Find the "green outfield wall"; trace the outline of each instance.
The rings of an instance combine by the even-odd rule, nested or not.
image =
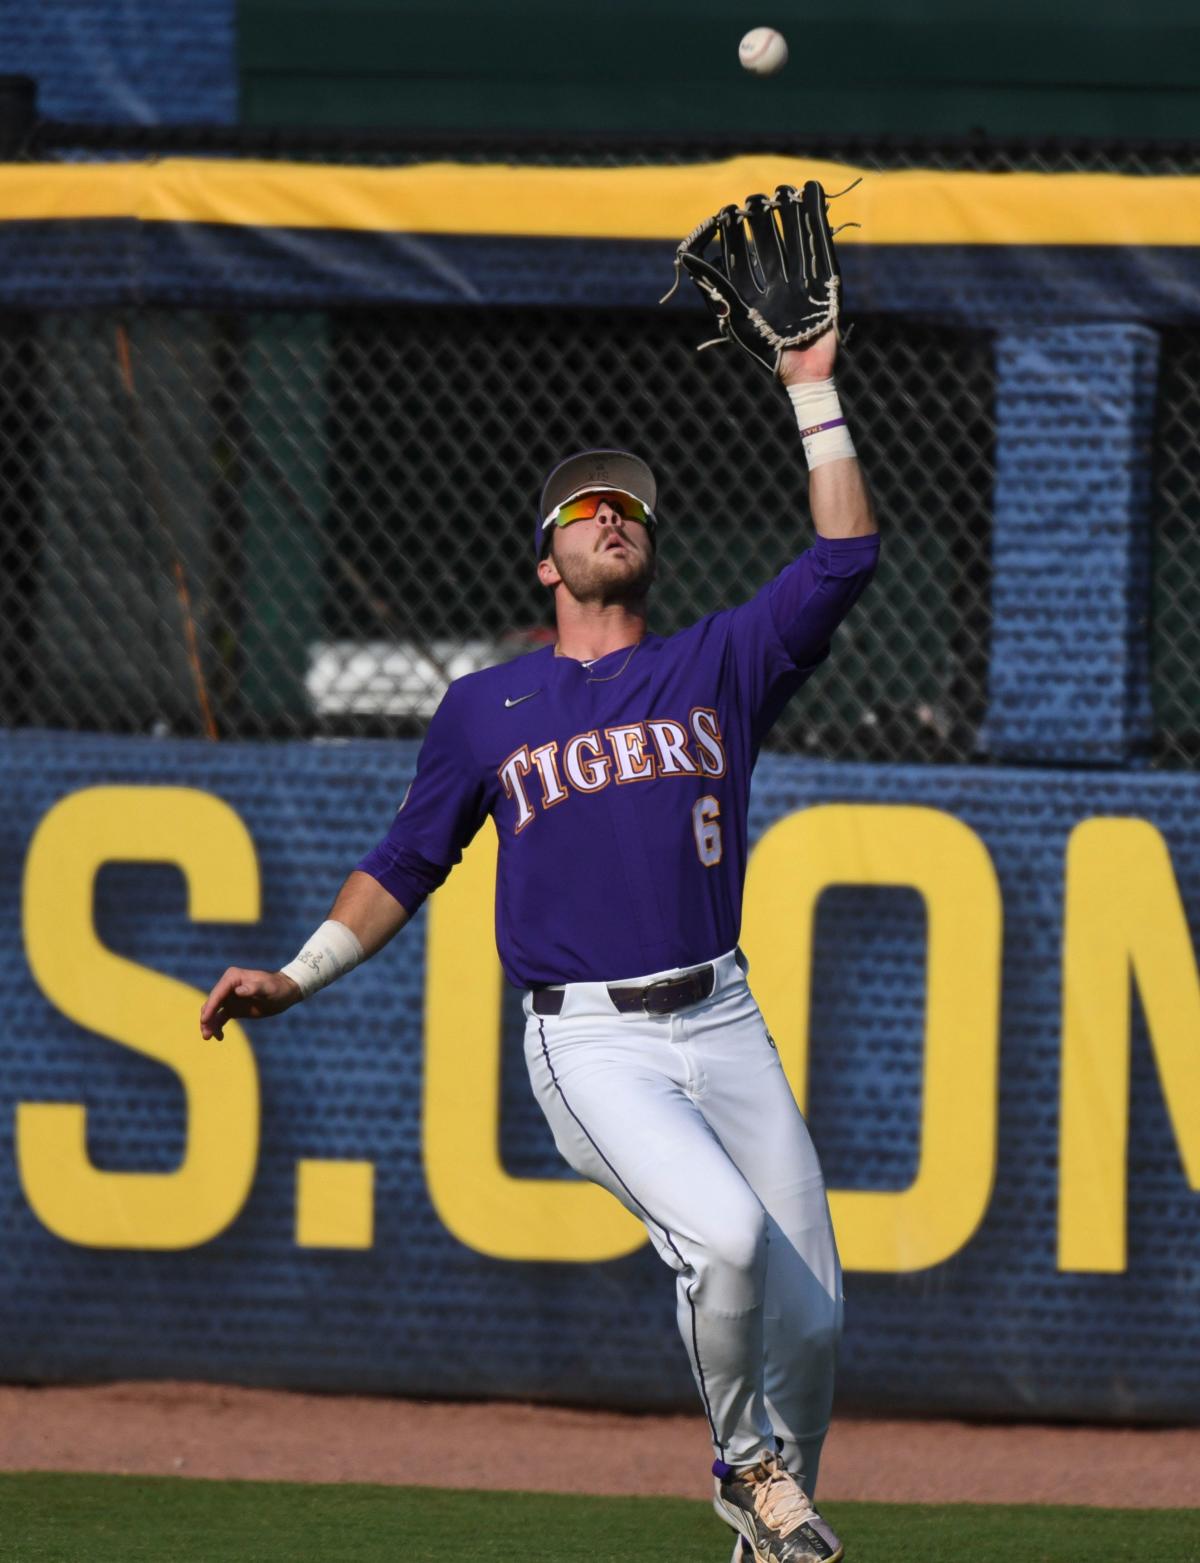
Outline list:
[[[1200,12],[1178,0],[1132,7],[1117,0],[1065,0],[1051,8],[1034,3],[972,5],[936,0],[917,8],[870,0],[848,7],[828,0],[783,0],[757,11],[727,0],[614,0],[569,8],[547,0],[500,6],[481,0],[409,3],[398,0],[240,0],[236,32],[242,120],[249,124],[384,126],[413,130],[720,136],[770,132],[831,137],[905,135],[1184,137],[1195,134],[1200,68]],[[770,81],[751,78],[736,63],[737,43],[747,27],[766,22],[786,33],[793,53],[788,68]]]

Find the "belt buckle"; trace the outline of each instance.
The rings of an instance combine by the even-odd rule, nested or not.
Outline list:
[[[676,987],[683,979],[679,977],[659,979],[643,987],[640,996],[641,1005],[644,1012],[648,1014],[659,1013],[667,1013],[667,1011],[651,1009],[648,1003],[648,997],[657,990],[662,990]]]
[[[678,977],[659,977],[657,982],[648,982],[642,990],[642,1009],[647,1014],[670,1014],[670,1010],[652,1010],[647,1002],[648,997],[658,989],[681,988],[691,982],[692,972],[686,972]]]

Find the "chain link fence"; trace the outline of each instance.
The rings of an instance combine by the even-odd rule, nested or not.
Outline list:
[[[704,136],[582,135],[443,133],[405,134],[386,129],[349,131],[326,127],[181,126],[112,126],[44,120],[34,124],[24,148],[25,156],[40,160],[193,155],[394,166],[438,160],[586,167],[686,165],[754,154],[842,162],[873,170],[920,168],[982,172],[1114,173],[1171,175],[1200,173],[1200,141],[1077,138],[997,139],[983,133],[961,137],[837,137],[791,136],[775,132]]]
[[[733,350],[696,359],[702,317],[619,311],[413,309],[236,315],[150,309],[7,319],[0,334],[0,457],[7,556],[0,627],[0,721],[7,724],[243,738],[419,733],[450,678],[541,644],[550,634],[550,602],[533,573],[533,509],[545,472],[567,452],[588,445],[625,445],[644,454],[660,476],[660,566],[650,621],[663,634],[753,593],[811,538],[803,463],[789,406],[763,375]],[[860,448],[891,537],[869,604],[841,630],[836,654],[776,727],[775,746],[837,757],[969,759],[981,711],[988,644],[992,368],[985,336],[863,319],[842,377]]]
[[[752,593],[809,539],[804,472],[786,403],[739,354],[694,355],[705,318],[659,312],[427,309],[248,313],[146,309],[0,316],[0,724],[236,737],[420,734],[449,678],[538,645],[551,633],[549,603],[532,574],[532,511],[543,475],[566,452],[587,445],[625,445],[644,454],[659,474],[663,529],[651,625],[663,633]],[[860,317],[840,378],[889,540],[868,600],[841,631],[835,655],[779,720],[771,747],[844,759],[976,761],[990,646],[990,544],[994,439],[992,350],[987,334]],[[568,164],[684,163],[758,150],[874,166],[1167,174],[1200,172],[1200,144],[817,142],[776,137],[721,141],[515,141],[235,129],[86,127],[39,122],[26,155],[54,159],[197,152],[397,164],[436,157]],[[1200,765],[1200,465],[1194,434],[1200,412],[1200,332],[1164,330],[1156,444],[1153,661],[1157,765]]]
[[[1153,588],[1151,630],[1151,662],[1156,734],[1155,762],[1160,765],[1200,766],[1200,450],[1195,433],[1200,426],[1200,330],[1178,329],[1163,332],[1155,450]]]

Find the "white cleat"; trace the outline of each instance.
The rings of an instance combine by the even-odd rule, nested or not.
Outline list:
[[[738,1533],[739,1542],[748,1545],[747,1553],[735,1549],[731,1563],[745,1563],[746,1559],[759,1563],[839,1563],[845,1554],[842,1543],[774,1451],[765,1451],[754,1465],[735,1469],[718,1464],[713,1467],[718,1480],[713,1502],[717,1514]]]

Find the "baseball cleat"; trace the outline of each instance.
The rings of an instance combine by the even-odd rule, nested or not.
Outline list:
[[[713,1502],[717,1514],[736,1530],[749,1547],[749,1554],[734,1552],[736,1563],[746,1556],[760,1563],[839,1563],[845,1552],[839,1539],[794,1478],[786,1471],[775,1451],[764,1451],[756,1465],[734,1469],[718,1461],[713,1467],[717,1483]]]

